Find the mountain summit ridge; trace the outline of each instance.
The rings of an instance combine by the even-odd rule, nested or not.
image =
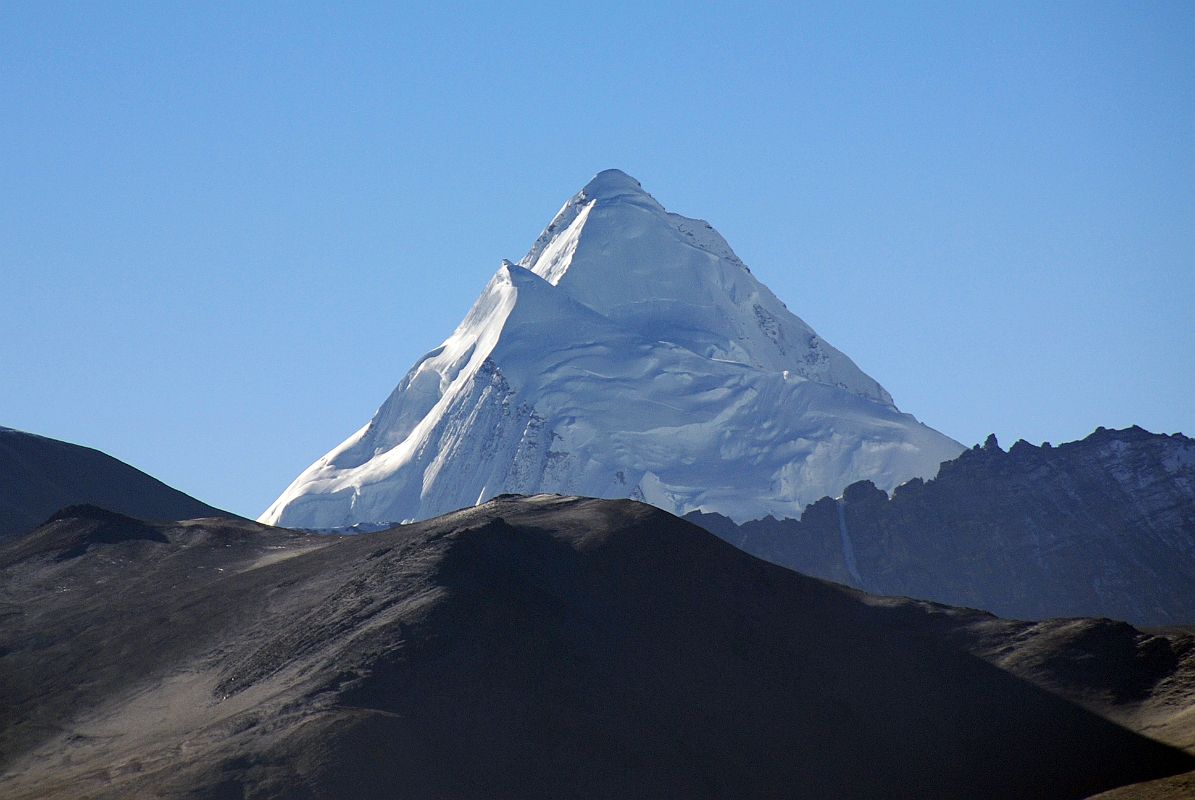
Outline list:
[[[611,199],[615,197],[626,195],[649,197],[652,203],[659,205],[643,188],[640,182],[620,169],[612,168],[597,173],[582,189],[580,193],[592,199]]]
[[[892,396],[843,354],[826,343],[755,277],[727,243],[707,222],[668,212],[633,178],[618,170],[605,170],[566,203],[519,264],[595,310],[654,339],[663,329],[675,342],[703,356],[744,363],[770,370],[787,370],[816,381],[840,386],[882,403],[892,404]]]
[[[701,508],[741,519],[798,513],[803,505],[865,477],[888,489],[914,476],[929,476],[964,447],[898,410],[883,387],[821,338],[754,277],[710,224],[669,212],[626,173],[607,169],[570,198],[517,265],[505,260],[457,329],[411,369],[368,424],[305,471],[260,518],[269,524],[322,527],[426,518],[506,493],[553,493],[642,499],[677,514]]]

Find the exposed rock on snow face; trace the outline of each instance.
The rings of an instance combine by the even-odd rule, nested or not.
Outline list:
[[[885,390],[792,313],[753,276],[709,224],[667,212],[628,175],[608,169],[568,201],[518,265],[505,261],[454,334],[414,366],[368,424],[305,471],[260,518],[266,523],[320,528],[426,518],[506,493],[544,492],[644,500],[677,514],[701,508],[737,519],[798,515],[805,504],[863,478],[889,489],[914,476],[931,476],[963,447],[898,410]]]

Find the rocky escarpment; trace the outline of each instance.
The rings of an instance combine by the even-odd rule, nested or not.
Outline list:
[[[891,498],[866,480],[848,487],[840,499],[824,498],[808,507],[799,520],[764,519],[737,526],[719,515],[695,514],[689,518],[749,552],[801,572],[846,583],[873,593],[918,597],[1024,619],[1072,616],[1113,617],[1144,625],[1169,625],[1195,622],[1195,441],[1180,434],[1154,434],[1135,426],[1124,430],[1099,429],[1083,440],[1054,447],[1019,441],[1004,452],[994,438],[943,464],[935,480],[913,480],[897,488]]]

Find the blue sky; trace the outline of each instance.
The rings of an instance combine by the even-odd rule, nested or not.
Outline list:
[[[889,389],[900,407],[968,445],[995,431],[1004,442],[1078,439],[1099,425],[1195,432],[1195,5],[1178,3],[786,4],[702,8],[686,3],[408,7],[394,3],[333,8],[300,4],[53,4],[0,4],[0,423],[101,448],[208,502],[255,517],[303,468],[365,422],[415,359],[449,334],[503,258],[519,259],[562,202],[602,168],[624,168],[671,210],[709,220],[788,306]]]

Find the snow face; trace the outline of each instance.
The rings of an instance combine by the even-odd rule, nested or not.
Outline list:
[[[769,371],[788,371],[818,382],[835,385],[887,404],[893,401],[886,391],[844,355],[823,341],[750,273],[724,240],[708,223],[668,213],[631,178],[618,170],[603,171],[566,204],[520,264],[583,303],[626,328],[653,340],[670,341],[709,359],[733,361]]]
[[[260,519],[269,524],[322,528],[427,518],[510,492],[640,498],[674,513],[715,510],[738,521],[765,516],[798,516],[805,504],[863,478],[889,489],[911,477],[932,477],[941,461],[956,457],[963,447],[898,410],[884,389],[792,313],[744,267],[724,240],[706,223],[669,213],[625,173],[608,169],[569,200],[518,265],[504,262],[455,333],[413,367],[368,424],[301,474]]]

